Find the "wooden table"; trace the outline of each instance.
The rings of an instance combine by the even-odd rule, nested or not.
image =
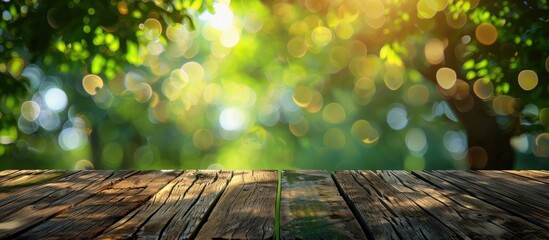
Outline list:
[[[362,239],[368,238],[389,239],[549,239],[549,171],[419,171],[411,173],[404,171],[338,171],[332,174],[322,171],[197,171],[70,171],[48,170],[6,170],[0,172],[0,239],[79,239],[83,238],[116,239],[136,238],[141,239],[188,239],[271,239],[278,236],[282,239]],[[280,199],[279,211],[276,199]],[[274,222],[279,218],[280,226]]]

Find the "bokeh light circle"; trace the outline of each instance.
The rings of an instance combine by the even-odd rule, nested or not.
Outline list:
[[[145,38],[149,40],[153,40],[157,38],[161,35],[162,31],[162,27],[161,23],[157,20],[152,18],[148,18],[144,23],[143,28]]]
[[[325,107],[323,111],[322,117],[325,122],[333,124],[337,124],[341,123],[345,120],[346,116],[345,110],[341,104],[337,103],[330,103],[325,106]]]
[[[359,140],[363,143],[368,145],[376,143],[379,139],[379,133],[368,121],[364,120],[358,120],[353,123],[353,124],[351,128],[351,135],[355,138]]]
[[[83,78],[82,82],[84,89],[88,94],[93,95],[97,94],[98,91],[103,88],[104,84],[102,79],[98,75],[92,74],[88,74]]]
[[[406,109],[400,104],[394,104],[389,111],[387,115],[387,122],[390,127],[395,130],[400,130],[406,127],[408,123],[408,114]]]
[[[495,26],[490,23],[483,23],[478,26],[477,27],[475,31],[475,35],[477,39],[481,44],[486,45],[492,45],[497,40],[498,36],[498,32]]]
[[[457,79],[457,75],[455,71],[449,68],[443,67],[438,70],[436,74],[437,83],[443,88],[446,89],[451,89],[455,84]]]
[[[480,98],[482,99],[486,99],[493,95],[494,87],[492,83],[493,82],[484,79],[480,79],[476,80],[473,86],[473,90],[476,95]]]
[[[26,119],[28,121],[33,121],[37,119],[39,115],[41,110],[39,104],[34,101],[25,101],[21,106],[21,114],[25,120]]]
[[[66,95],[64,91],[58,88],[51,88],[46,91],[44,95],[44,99],[45,103],[48,107],[50,109],[57,112],[64,110],[68,103],[67,95]]]
[[[225,130],[230,131],[235,131],[243,129],[245,125],[248,120],[248,114],[244,111],[238,108],[232,107],[234,108],[228,108],[223,110],[220,115],[219,118],[219,123],[221,127]]]
[[[210,148],[213,145],[214,141],[214,136],[212,132],[210,130],[206,129],[198,129],[193,135],[192,142],[193,140],[193,144],[197,149],[202,150],[206,150]]]
[[[518,82],[520,86],[523,90],[529,91],[533,89],[537,86],[538,82],[538,76],[535,71],[529,70],[524,70],[519,73],[518,78]]]

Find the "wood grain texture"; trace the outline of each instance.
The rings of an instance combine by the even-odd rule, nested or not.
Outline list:
[[[20,171],[22,170],[2,170],[4,171],[0,171],[0,182],[5,181],[3,180],[8,179],[12,176],[8,176],[15,173]]]
[[[45,182],[67,174],[66,171],[56,170],[21,170],[5,176],[0,182],[0,192],[11,191],[18,188],[41,184]]]
[[[90,239],[96,236],[124,216],[145,202],[169,182],[182,172],[179,171],[144,171],[133,175],[101,191],[75,206],[17,237],[16,239]]]
[[[523,237],[527,239],[545,239],[549,236],[543,233],[543,229],[479,199],[471,196],[463,191],[440,189],[436,186],[424,181],[405,171],[378,171],[378,173],[383,179],[419,205],[434,217],[464,238],[479,239],[510,239]]]
[[[231,172],[227,171],[204,171],[186,171],[185,173],[173,180],[142,206],[132,212],[107,229],[98,239],[129,239],[133,238],[146,239],[188,239],[195,236],[199,228],[201,222],[213,207],[227,185],[231,177]]]
[[[0,239],[218,239],[274,239],[274,227],[277,180],[277,171],[152,171],[69,171],[47,170],[0,170]],[[415,171],[411,174],[404,171],[340,171],[330,176],[324,171],[285,171],[282,179],[281,214],[281,239],[362,239],[366,238],[401,239],[549,239],[549,192],[548,183],[549,171],[542,170],[528,171]]]
[[[549,172],[545,171],[535,170],[506,170],[503,172],[506,172],[517,175],[527,178],[544,183],[549,184]]]
[[[80,171],[75,173],[48,183],[42,185],[24,188],[11,192],[8,196],[0,199],[0,225],[2,228],[0,231],[0,239],[11,238],[24,230],[32,227],[80,202],[126,177],[131,175],[134,172],[124,171],[115,172],[111,171]]]
[[[0,176],[0,187],[5,186],[11,182],[19,182],[24,181],[25,178],[28,178],[45,172],[52,171],[54,170],[8,170],[4,175]]]
[[[373,172],[369,171],[338,171],[334,173],[334,177],[358,219],[367,231],[372,238],[391,239],[460,239],[463,238],[425,211],[417,204],[386,182]]]
[[[231,180],[225,191],[205,223],[199,232],[196,239],[273,239],[275,236],[275,209],[278,180],[277,171],[235,171]]]
[[[325,171],[285,171],[282,173],[281,188],[280,213],[280,233],[281,239],[365,239],[366,236],[344,200],[340,195],[331,176]]]
[[[536,205],[541,201],[548,201],[540,199],[536,200],[529,197],[528,194],[521,194],[514,191],[517,189],[502,185],[497,182],[500,179],[494,179],[470,172],[449,170],[451,171],[440,171],[424,172],[425,178],[429,176],[434,176],[438,179],[430,179],[434,184],[442,179],[453,185],[458,187],[458,189],[498,207],[510,212],[539,226],[545,229],[549,229],[549,218],[547,205]]]
[[[2,177],[3,178],[5,176],[9,175],[18,171],[20,170],[11,169],[7,169],[9,170],[4,170],[0,171],[0,182]]]
[[[490,178],[498,184],[499,186],[507,188],[512,191],[519,194],[525,194],[539,205],[544,206],[549,206],[549,184],[548,184],[535,180],[529,178],[525,178],[514,174],[511,174],[501,171],[482,170],[484,171],[475,171],[472,173],[477,173],[482,176]]]

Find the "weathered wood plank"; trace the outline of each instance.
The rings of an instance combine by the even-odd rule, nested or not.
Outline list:
[[[534,190],[535,186],[530,185],[528,182],[512,181],[514,179],[512,178],[497,177],[496,171],[485,171],[481,175],[479,171],[460,171],[452,170],[450,174],[464,178],[468,181],[483,187],[485,190],[489,190],[490,195],[494,197],[504,196],[519,204],[523,208],[537,213],[537,215],[543,216],[540,220],[544,221],[545,225],[549,226],[549,207],[549,199],[547,196],[547,190],[540,193]]]
[[[54,170],[21,170],[7,176],[5,177],[9,177],[0,182],[0,191],[10,191],[21,187],[25,187],[43,183],[61,176],[65,175],[66,171]]]
[[[430,172],[424,172],[418,173],[422,178],[437,186],[447,189],[452,189],[460,191],[464,191],[491,204],[510,212],[539,226],[545,229],[549,229],[548,215],[544,214],[543,206],[533,206],[524,202],[527,198],[510,193],[503,187],[501,187],[496,184],[489,178],[476,177],[475,174],[468,173],[464,173],[464,171],[434,171]]]
[[[334,176],[345,197],[358,219],[365,229],[368,229],[370,236],[375,238],[390,239],[461,239],[459,235],[433,217],[419,206],[371,171],[336,171]]]
[[[9,170],[6,175],[0,176],[0,184],[4,183],[3,182],[29,175],[39,174],[48,170]]]
[[[10,169],[8,170],[6,170],[0,171],[0,182],[4,180],[8,175],[18,172],[20,170],[16,170]]]
[[[419,205],[426,211],[453,230],[464,238],[481,239],[509,239],[522,237],[526,239],[545,239],[549,236],[543,233],[543,229],[481,200],[473,197],[466,193],[461,191],[440,189],[416,177],[405,171],[382,171],[378,173],[383,179]]]
[[[32,193],[36,197],[41,197],[36,194],[36,190],[41,191],[38,189],[44,189],[43,184],[38,186],[34,186],[26,188],[7,188],[3,190],[5,191],[0,191],[0,207],[14,201],[18,201],[20,198],[26,201],[33,200],[26,197],[27,194]],[[9,175],[11,178],[6,180],[2,183],[9,184],[10,179],[16,179],[22,177],[27,176],[28,173],[33,170],[21,170]],[[65,177],[58,182],[62,182],[70,175],[76,173],[75,171],[64,171]],[[0,217],[5,216],[6,212],[0,212]],[[44,194],[43,191],[39,193]],[[13,209],[16,210],[18,209]]]
[[[0,239],[10,238],[24,230],[32,227],[82,201],[114,183],[134,173],[133,172],[123,171],[119,172],[107,171],[82,171],[42,185],[19,189],[11,192],[9,196],[0,200],[0,226],[2,226],[0,233]]]
[[[325,171],[284,171],[282,175],[280,210],[280,233],[281,239],[365,239],[366,236],[344,200],[340,195],[331,176]]]
[[[133,175],[92,196],[79,204],[20,235],[15,239],[89,239],[95,237],[118,220],[147,201],[150,197],[154,195],[170,181],[179,175],[181,171],[145,171]]]
[[[209,171],[187,171],[184,174],[173,180],[142,206],[132,212],[107,229],[98,239],[130,239],[136,237],[140,239],[189,239],[194,237],[197,233],[198,228],[205,217],[211,210],[230,180],[231,172],[225,171]]]
[[[276,171],[235,171],[232,178],[223,194],[205,223],[197,235],[197,239],[272,239],[276,236],[274,234],[275,222],[275,209],[278,179]]]
[[[98,178],[103,178],[112,174],[112,172],[97,173],[85,172],[80,172],[73,176],[70,175],[47,184],[26,188],[18,189],[14,191],[0,193],[0,219],[4,219],[12,213],[26,206],[31,205],[45,197],[48,197],[51,193],[52,195],[62,197],[58,192],[63,192],[67,193],[70,191],[77,191],[93,183]],[[79,182],[76,180],[83,180]]]
[[[545,171],[535,170],[503,170],[506,172],[524,177],[536,180],[537,181],[549,184],[549,172]]]
[[[477,173],[483,176],[493,179],[498,185],[518,194],[526,194],[527,196],[535,201],[540,202],[541,206],[549,206],[549,185],[529,178],[525,178],[519,175],[511,174],[501,171],[486,170],[484,171],[475,171],[472,173]]]
[[[496,239],[492,232],[488,231],[488,229],[481,227],[474,223],[460,216],[458,210],[454,209],[458,207],[441,194],[430,192],[436,197],[432,197],[421,190],[430,190],[426,184],[405,171],[377,171],[377,173],[382,179],[408,198],[413,201],[432,216],[452,230],[462,238],[475,237],[485,237],[488,239]],[[496,226],[495,226],[497,230],[502,231]]]

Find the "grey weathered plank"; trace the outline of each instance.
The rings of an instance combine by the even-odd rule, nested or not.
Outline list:
[[[523,237],[527,239],[545,239],[549,236],[543,233],[543,229],[516,216],[474,197],[462,191],[441,189],[418,178],[405,171],[382,171],[378,173],[383,179],[419,205],[432,216],[458,233],[464,238],[481,239],[506,239]]]
[[[230,180],[231,172],[225,171],[209,171],[187,171],[182,175],[173,180],[168,184],[146,203],[129,214],[110,227],[100,236],[96,239],[130,239],[134,237],[141,239],[186,239],[194,237],[202,220],[204,220],[205,215],[210,211]]]
[[[96,236],[114,223],[145,202],[162,188],[170,181],[179,175],[181,171],[145,171],[133,175],[92,196],[79,204],[37,226],[17,237],[16,239],[88,239]]]
[[[282,175],[281,183],[280,218],[280,233],[281,239],[365,239],[366,236],[344,200],[340,195],[331,176],[325,171],[284,171]]]
[[[461,239],[459,235],[433,217],[419,206],[371,171],[338,171],[333,174],[336,181],[361,224],[364,224],[370,235],[375,238],[390,239],[397,239],[401,238],[410,239]]]
[[[15,191],[11,192],[11,196],[4,198],[0,201],[0,225],[4,226],[0,233],[0,239],[9,238],[63,211],[93,195],[101,190],[106,188],[116,182],[134,173],[133,172],[123,171],[119,172],[107,171],[81,171],[74,174],[46,183],[42,185],[19,189]]]
[[[197,235],[197,239],[273,239],[275,235],[274,231],[275,225],[275,209],[277,190],[277,171],[235,171],[232,178],[223,194],[205,223]]]
[[[544,183],[549,184],[549,172],[545,171],[535,170],[503,170],[506,172],[517,175],[527,178],[533,179]]]
[[[444,186],[444,188],[457,189],[464,191],[491,204],[510,212],[539,226],[545,229],[549,229],[548,215],[544,213],[548,210],[543,210],[544,206],[536,205],[537,204],[532,205],[526,196],[522,196],[509,192],[505,187],[501,187],[490,178],[475,176],[479,174],[466,173],[463,171],[434,171],[430,172],[422,172],[419,176],[440,187],[440,182],[443,181],[452,184]]]

